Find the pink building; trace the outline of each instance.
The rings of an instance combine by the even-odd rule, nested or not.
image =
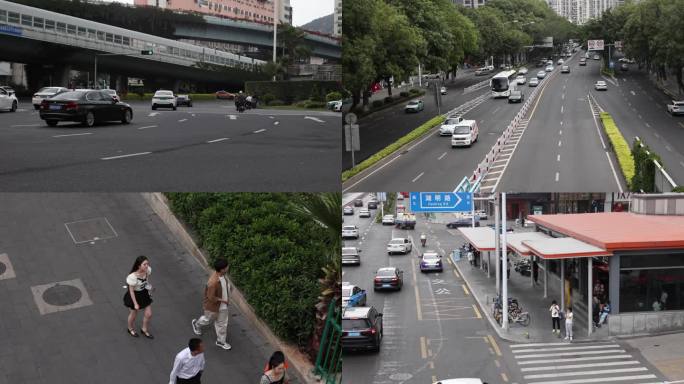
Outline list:
[[[135,6],[156,6],[169,9],[202,13],[214,16],[222,16],[236,19],[240,19],[265,23],[273,23],[274,3],[270,0],[134,0]],[[282,18],[282,12],[278,12],[280,13]]]

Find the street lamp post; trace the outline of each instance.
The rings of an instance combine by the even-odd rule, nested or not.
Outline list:
[[[277,35],[278,13],[278,0],[274,0],[273,3],[274,8],[273,35],[273,59],[274,67],[276,63],[277,45]],[[276,81],[276,73],[274,73],[273,80],[274,81]]]

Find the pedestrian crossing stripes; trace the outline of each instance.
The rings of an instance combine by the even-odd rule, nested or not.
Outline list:
[[[640,361],[626,351],[620,344],[613,342],[579,343],[564,343],[546,343],[516,344],[510,346],[514,357],[520,369],[524,384],[572,384],[595,383],[616,383],[647,384],[659,382],[658,376],[654,373]]]

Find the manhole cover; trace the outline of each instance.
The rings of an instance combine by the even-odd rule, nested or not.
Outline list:
[[[73,304],[77,302],[81,299],[82,294],[79,288],[69,285],[62,285],[56,284],[56,285],[48,289],[43,293],[42,297],[45,302],[51,305],[58,306],[65,306]]]
[[[7,269],[6,265],[4,263],[0,262],[0,276],[4,274]]]
[[[389,376],[389,377],[391,380],[402,381],[408,380],[412,378],[412,375],[408,373],[396,373]]]

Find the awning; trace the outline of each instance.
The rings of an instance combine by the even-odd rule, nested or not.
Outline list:
[[[570,237],[558,238],[549,237],[545,239],[529,240],[522,241],[522,245],[528,248],[532,254],[536,255],[544,259],[557,259],[574,258],[604,256],[611,256],[612,252],[606,250]]]
[[[458,230],[474,248],[481,252],[484,251],[495,251],[495,233],[494,229],[487,227],[461,227],[463,228],[458,228]]]
[[[524,256],[530,256],[532,253],[530,249],[522,243],[525,241],[533,241],[538,240],[551,239],[551,237],[542,232],[537,232],[531,231],[529,232],[511,233],[507,234],[506,240],[508,248],[512,249],[514,251],[519,255]]]

